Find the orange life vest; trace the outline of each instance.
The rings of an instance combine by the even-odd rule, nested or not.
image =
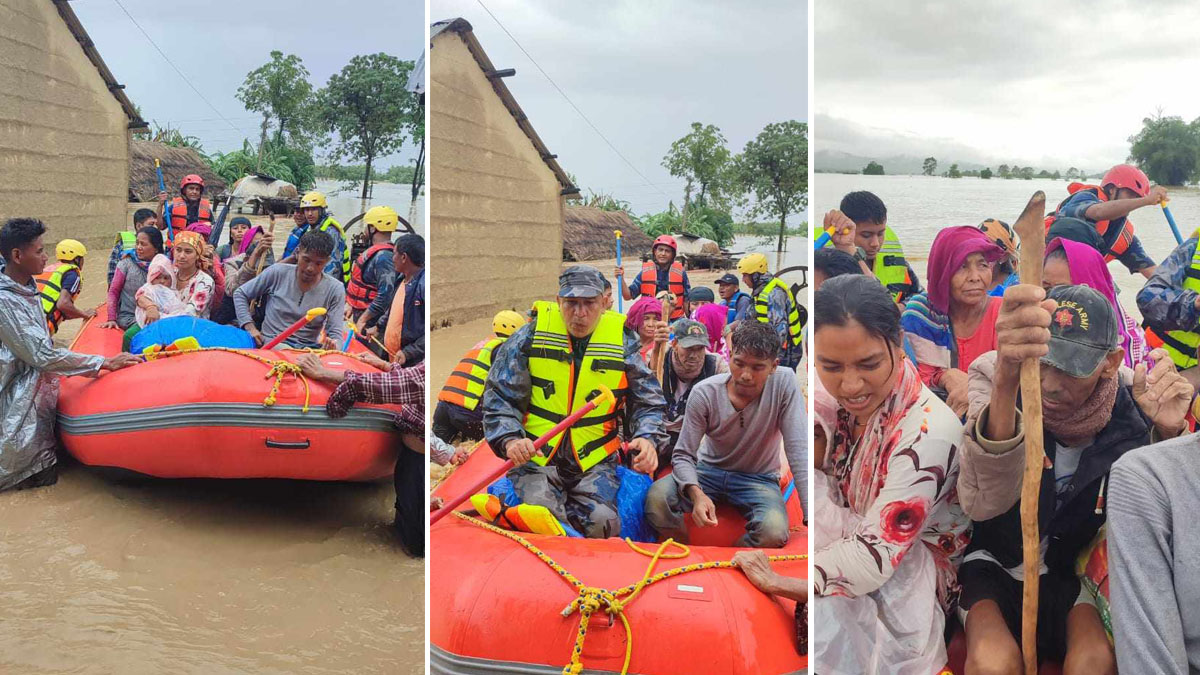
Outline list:
[[[669,319],[674,320],[683,316],[683,306],[685,298],[684,281],[684,267],[677,261],[672,261],[669,271],[668,291],[676,297]],[[646,261],[643,266],[641,276],[640,294],[651,298],[655,297],[658,291],[657,286],[658,273],[656,264],[652,261]]]
[[[1105,254],[1105,261],[1110,262],[1126,252],[1132,244],[1134,237],[1134,231],[1132,223],[1126,216],[1121,230],[1109,246],[1109,250]],[[1110,201],[1100,186],[1090,185],[1074,182],[1068,186],[1068,193],[1072,196],[1081,191],[1091,191],[1102,202]],[[1047,233],[1058,217],[1058,212],[1071,197],[1062,201],[1054,211],[1045,218],[1045,226]],[[1111,223],[1106,220],[1095,222],[1095,227],[1102,238],[1108,244],[1109,238],[1106,234]]]
[[[173,235],[177,235],[189,226],[187,203],[182,197],[176,197],[170,203],[166,215]],[[212,223],[214,219],[211,204],[208,200],[201,198],[195,222],[207,222]]]
[[[64,318],[62,311],[57,308],[57,303],[64,289],[62,280],[66,273],[73,270],[81,275],[81,269],[72,263],[58,261],[46,266],[41,274],[37,274],[34,278],[39,294],[39,298],[42,309],[46,316],[48,333],[53,337]],[[79,296],[78,290],[70,295],[72,302]]]
[[[478,347],[468,351],[456,366],[448,378],[438,396],[438,401],[454,404],[472,411],[476,409],[483,395],[487,378],[492,364],[492,352],[504,342],[506,338],[494,337]]]
[[[362,253],[354,263],[346,293],[346,301],[349,306],[358,311],[366,310],[370,304],[376,297],[378,293],[378,286],[365,283],[364,271],[375,255],[385,250],[393,250],[393,245],[389,243],[380,243],[372,246]]]

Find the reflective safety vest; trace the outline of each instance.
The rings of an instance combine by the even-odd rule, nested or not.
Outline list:
[[[118,233],[116,240],[116,243],[119,247],[123,254],[134,250],[136,246],[136,242],[137,232],[129,230],[125,230]]]
[[[57,262],[50,265],[40,274],[34,277],[40,297],[41,307],[47,318],[47,328],[52,337],[63,320],[62,312],[56,306],[62,292],[62,278],[69,270],[74,270],[82,274],[81,270],[73,263]],[[78,295],[78,291],[71,296],[72,302]]]
[[[884,241],[874,260],[873,273],[877,278],[893,296],[894,300],[898,302],[912,288],[911,281],[908,275],[908,266],[899,240],[892,228],[886,227]]]
[[[393,250],[393,245],[389,243],[376,244],[364,251],[354,263],[346,293],[346,303],[357,311],[365,310],[376,297],[378,293],[378,287],[367,283],[364,279],[365,270],[376,254],[386,250]]]
[[[451,373],[438,395],[439,401],[457,405],[469,410],[475,410],[481,400],[485,387],[486,380],[492,364],[492,352],[505,342],[505,338],[496,337],[488,341],[481,347],[468,351]]]
[[[791,345],[797,347],[803,344],[803,326],[800,316],[797,303],[793,294],[786,284],[777,278],[772,278],[756,296],[754,302],[755,316],[759,322],[768,323],[768,299],[773,289],[778,288],[783,290],[788,300],[788,333],[791,339]]]
[[[1145,332],[1148,344],[1153,348],[1164,347],[1179,370],[1193,367],[1198,365],[1197,349],[1200,348],[1200,326],[1190,331],[1179,331],[1159,332],[1146,325]],[[1184,289],[1200,293],[1200,247],[1199,245],[1186,272],[1183,284]]]
[[[727,319],[726,323],[729,324],[734,323],[737,310],[737,306],[743,297],[748,299],[749,295],[739,290],[735,292],[734,296],[728,301]]]
[[[170,203],[166,214],[171,230],[171,238],[184,231],[189,224],[187,212],[187,201],[181,197],[176,197]],[[212,223],[214,219],[211,204],[208,200],[202,198],[197,212],[197,216],[194,222],[207,222]]]
[[[318,230],[334,236],[328,231],[331,226],[340,238],[340,242],[343,249],[342,271],[343,283],[348,284],[351,277],[351,271],[352,265],[350,247],[343,229],[339,222],[335,220],[332,216],[327,216],[318,227]],[[339,240],[335,238],[335,247],[334,254],[336,255]]]
[[[525,431],[530,438],[538,438],[575,411],[585,406],[601,385],[609,387],[617,397],[615,403],[595,408],[568,429],[552,438],[543,449],[544,456],[535,455],[531,460],[544,466],[552,459],[564,442],[569,442],[578,466],[585,471],[617,452],[621,445],[619,412],[628,388],[624,356],[624,316],[614,311],[605,311],[587,345],[579,372],[575,372],[572,358],[571,339],[557,304],[552,302],[536,303],[537,318],[529,356],[529,369],[532,388],[524,424]]]
[[[685,298],[684,281],[684,267],[677,261],[673,261],[669,270],[668,290],[675,296],[675,302],[669,318],[674,320],[683,316],[683,306]],[[658,293],[657,283],[658,275],[657,265],[652,261],[648,261],[642,264],[640,294],[652,298]]]
[[[1133,225],[1127,216],[1119,231],[1109,232],[1110,221],[1095,221],[1095,227],[1109,250],[1105,252],[1105,261],[1110,262],[1126,252],[1133,243],[1134,235]],[[1090,185],[1074,182],[1068,186],[1068,193],[1072,196],[1081,191],[1090,191],[1102,202],[1110,201],[1101,186]],[[1070,200],[1070,196],[1059,204],[1055,211],[1046,217],[1044,222],[1047,233],[1058,217],[1058,211]]]

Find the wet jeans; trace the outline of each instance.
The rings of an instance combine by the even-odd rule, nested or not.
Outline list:
[[[698,485],[715,504],[727,503],[736,508],[746,520],[746,532],[735,545],[741,547],[766,548],[779,548],[787,543],[789,535],[789,523],[777,474],[755,474],[726,471],[701,462],[697,464]],[[645,510],[648,523],[661,533],[675,534],[683,531],[686,518],[690,518],[693,505],[689,499],[680,493],[679,486],[672,475],[655,481],[646,497]]]

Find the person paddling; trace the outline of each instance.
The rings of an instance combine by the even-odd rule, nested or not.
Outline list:
[[[674,320],[684,316],[684,301],[691,288],[689,277],[683,266],[677,259],[678,246],[675,238],[669,235],[661,235],[653,241],[651,259],[645,262],[641,270],[627,287],[622,283],[621,291],[623,299],[627,301],[640,297],[656,298],[661,291],[668,291],[675,297],[668,320]],[[615,276],[623,282],[624,267],[619,266],[615,268]]]
[[[157,226],[166,233],[165,237],[169,243],[168,248],[173,244],[174,238],[191,224],[197,222],[205,222],[211,225],[214,219],[211,203],[202,197],[205,187],[204,179],[196,174],[189,174],[182,179],[180,185],[180,196],[175,197],[167,204],[168,195],[163,191],[158,194],[158,205],[156,211]]]

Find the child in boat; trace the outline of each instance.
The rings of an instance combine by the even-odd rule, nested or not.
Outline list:
[[[784,546],[789,539],[789,524],[780,483],[780,444],[802,503],[807,506],[807,452],[805,403],[794,372],[777,364],[781,344],[774,329],[762,322],[740,321],[732,335],[732,359],[727,374],[714,375],[696,384],[689,398],[682,429],[672,454],[672,474],[653,483],[645,500],[646,521],[663,536],[688,541],[684,518],[689,516],[697,527],[717,526],[716,502],[731,504],[746,518],[746,531],[734,546],[776,548]]]
[[[827,443],[814,497],[814,534],[818,540],[813,558],[816,621],[812,654],[815,672],[874,673],[876,662],[896,666],[891,672],[935,673],[946,661],[942,630],[958,589],[955,567],[967,543],[969,522],[958,503],[955,487],[962,427],[955,414],[923,384],[914,365],[903,356],[899,309],[883,287],[866,275],[846,274],[825,281],[815,295],[814,334],[817,379],[814,405]]]
[[[1140,363],[1134,371],[1123,368],[1117,318],[1109,301],[1099,292],[1085,286],[1055,286],[1047,293],[1039,286],[1019,284],[1006,290],[998,323],[998,351],[981,356],[969,369],[970,397],[967,430],[960,449],[959,498],[973,522],[972,539],[959,574],[962,589],[960,613],[967,634],[967,672],[1019,672],[1022,598],[1024,574],[1020,495],[1025,464],[1025,440],[1018,400],[1020,363],[1026,358],[1040,357],[1044,447],[1047,458],[1038,505],[1041,542],[1038,654],[1042,660],[1064,662],[1066,672],[1115,673],[1114,655],[1099,614],[1076,574],[1075,563],[1105,522],[1105,491],[1110,467],[1122,455],[1159,439],[1175,437],[1186,430],[1185,417],[1194,392],[1162,351],[1151,353],[1152,370]]]
[[[137,307],[135,311],[136,323],[141,328],[160,319],[185,313],[186,307],[175,290],[176,276],[174,266],[164,254],[158,254],[151,260],[147,274],[147,281],[135,294]]]

